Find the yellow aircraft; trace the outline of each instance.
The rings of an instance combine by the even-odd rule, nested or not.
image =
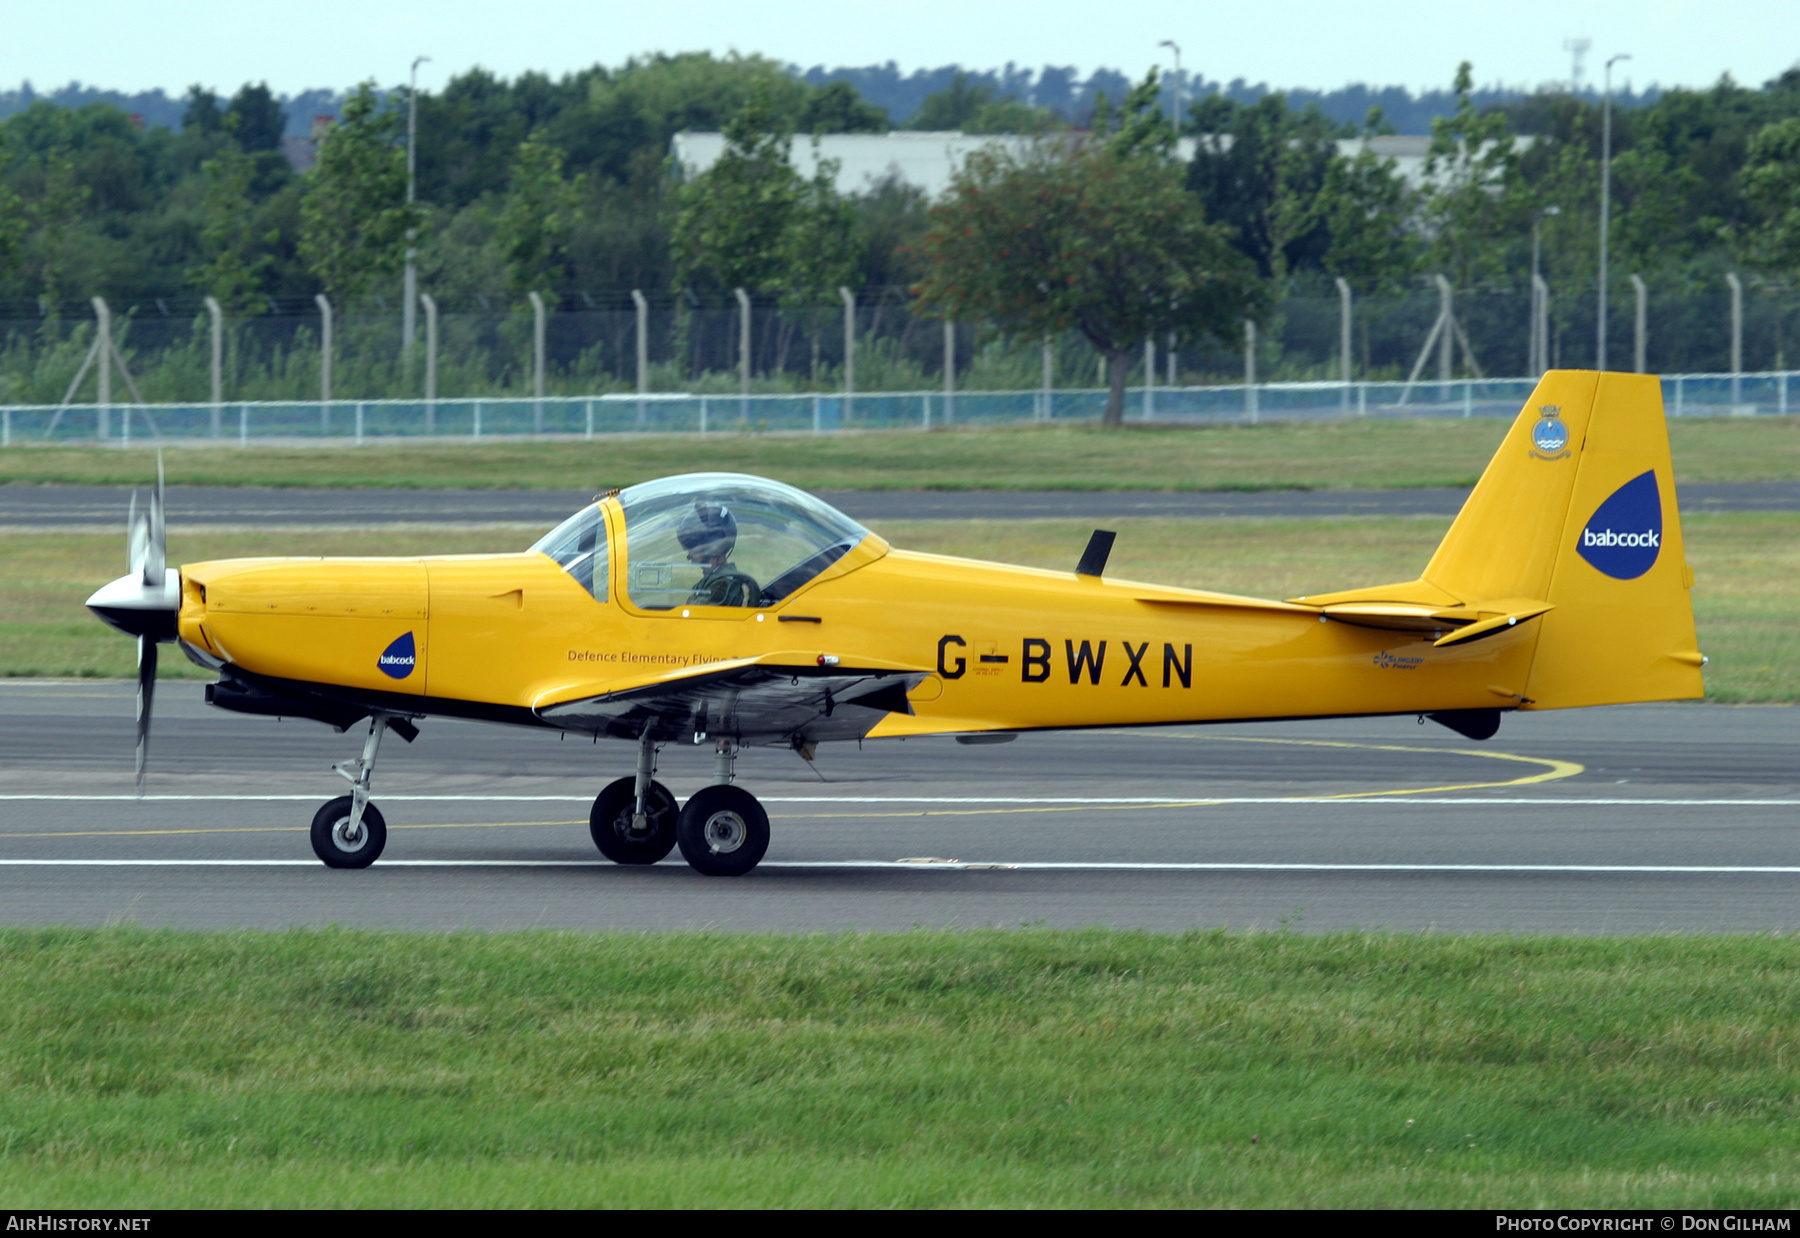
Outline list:
[[[1545,375],[1419,579],[1275,601],[1105,578],[1113,534],[1097,530],[1072,573],[901,551],[818,499],[776,482],[738,474],[694,474],[653,481],[599,498],[520,554],[410,558],[256,558],[165,567],[161,487],[130,523],[131,571],[88,599],[95,615],[139,640],[138,778],[142,780],[158,642],[175,641],[191,660],[217,674],[206,700],[226,711],[316,719],[342,730],[369,722],[360,757],[334,767],[352,786],[313,817],[311,843],[325,865],[363,868],[381,855],[387,828],[368,791],[383,734],[415,738],[419,719],[446,716],[558,729],[634,742],[637,772],[603,788],[590,813],[591,836],[604,856],[623,864],[654,864],[675,848],[702,874],[745,874],[762,859],[770,837],[767,813],[733,778],[741,746],[790,746],[809,758],[820,741],[942,734],[995,743],[1024,730],[1419,713],[1476,740],[1495,734],[1502,712],[1701,697],[1702,681],[1659,385],[1653,376],[1556,370]],[[681,804],[654,776],[659,747],[675,743],[713,746],[717,780]]]

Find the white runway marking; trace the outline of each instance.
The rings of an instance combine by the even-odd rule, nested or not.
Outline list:
[[[1202,795],[1137,797],[1008,797],[852,796],[758,797],[763,803],[791,805],[864,804],[985,805],[1164,805],[1169,807],[1251,805],[1324,805],[1540,806],[1691,807],[1800,806],[1800,799],[1561,797],[1443,797],[1341,798],[1327,794],[1320,796],[1261,797],[1210,797]],[[132,795],[0,794],[0,802],[52,801],[57,802],[320,802],[320,794]],[[531,803],[591,803],[591,797],[554,795],[428,795],[388,794],[374,797],[380,803],[470,802]]]
[[[885,860],[850,859],[803,861],[763,861],[758,869],[954,871],[1180,872],[1421,873],[1493,873],[1725,875],[1800,875],[1800,866],[1478,864],[1409,864],[1170,862],[1043,861]],[[298,867],[329,871],[316,860],[292,859],[0,859],[0,867],[218,867],[233,868]],[[606,860],[396,860],[378,861],[374,869],[407,868],[622,868]],[[666,860],[661,867],[686,867],[681,861]]]

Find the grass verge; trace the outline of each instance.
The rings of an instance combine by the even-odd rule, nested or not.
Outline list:
[[[1497,419],[1364,420],[1193,428],[1016,427],[846,433],[827,436],[739,434],[621,437],[592,442],[445,444],[388,443],[358,448],[185,448],[166,452],[168,479],[173,484],[342,487],[607,488],[689,471],[724,470],[764,474],[810,489],[1191,490],[1389,488],[1470,485],[1480,474],[1509,426]],[[1670,421],[1676,476],[1683,481],[1784,480],[1800,477],[1800,417]],[[0,482],[136,485],[154,476],[151,450],[32,447],[0,452]]]
[[[1397,518],[1184,520],[1134,519],[1112,522],[1121,534],[1108,571],[1114,576],[1276,598],[1415,577],[1450,523],[1434,516]],[[1696,571],[1695,607],[1702,649],[1713,659],[1705,675],[1710,699],[1732,703],[1800,701],[1800,514],[1696,514],[1683,518],[1689,559]],[[134,646],[93,619],[80,604],[96,586],[122,571],[120,538],[110,535],[11,532],[0,536],[0,676],[131,676]],[[535,534],[513,530],[372,530],[368,531],[169,533],[170,562],[269,554],[392,555],[513,550],[529,544]],[[901,547],[1052,568],[1070,568],[1088,537],[1091,521],[1037,520],[1017,522],[882,522],[878,530]],[[175,656],[161,662],[165,677],[201,677],[202,672]]]
[[[0,932],[0,1190],[12,1208],[323,1206],[865,1206],[1792,1207],[1799,1203],[1800,969],[1793,940],[1773,937],[1600,939],[1001,930],[803,937],[530,933],[424,935],[356,931],[200,934],[128,929]]]

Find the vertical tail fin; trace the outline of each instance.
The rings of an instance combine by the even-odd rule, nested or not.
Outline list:
[[[1466,605],[1538,598],[1552,607],[1541,616],[1524,707],[1551,708],[1699,697],[1703,692],[1685,559],[1659,383],[1654,376],[1553,370],[1540,383],[1423,574],[1424,581]]]

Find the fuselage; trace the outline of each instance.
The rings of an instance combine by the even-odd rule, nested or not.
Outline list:
[[[775,654],[914,668],[927,676],[910,693],[913,716],[892,712],[870,734],[889,735],[1511,707],[1524,692],[1535,635],[1526,627],[1465,645],[1434,649],[1431,631],[1393,631],[1326,620],[1318,608],[896,550],[871,534],[805,585],[773,605],[749,608],[633,605],[622,511],[610,500],[602,504],[611,552],[592,592],[545,553],[391,559],[267,559],[214,561],[184,566],[180,637],[200,656],[269,679],[321,686],[415,714],[453,714],[532,723],[542,707],[635,685],[659,673]]]

